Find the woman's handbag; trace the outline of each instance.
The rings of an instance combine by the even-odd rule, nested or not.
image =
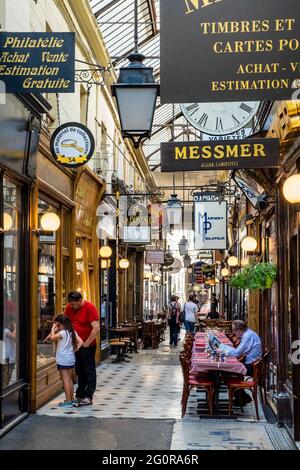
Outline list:
[[[185,321],[185,304],[183,308],[183,309],[179,316],[179,321],[180,323],[184,323]]]

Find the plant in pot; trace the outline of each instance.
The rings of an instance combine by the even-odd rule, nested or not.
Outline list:
[[[258,264],[253,264],[246,267],[239,273],[231,278],[230,285],[239,289],[259,290],[263,290],[271,287],[273,283],[276,278],[277,272],[276,266],[272,263],[256,263]]]

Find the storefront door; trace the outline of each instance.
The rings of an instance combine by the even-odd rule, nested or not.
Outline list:
[[[25,203],[26,199],[25,189],[4,174],[0,176],[0,226],[4,228],[0,238],[0,277],[1,281],[0,288],[0,378],[0,432],[28,409],[27,387],[28,365],[26,352],[28,348],[27,341],[27,324],[29,299],[27,297],[29,288],[25,284],[26,275],[25,271],[28,264],[28,248],[26,240],[24,213],[26,213]]]

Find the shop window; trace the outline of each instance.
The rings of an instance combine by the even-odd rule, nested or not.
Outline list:
[[[20,242],[21,198],[21,189],[4,176],[3,181],[3,211],[4,239],[3,244],[4,248],[3,265],[4,269],[3,276],[3,306],[4,310],[3,327],[3,342],[2,351],[3,355],[2,362],[2,387],[6,388],[20,379],[20,356],[19,352],[20,340],[19,322],[20,292],[20,281],[19,277],[20,269]]]
[[[55,314],[56,276],[56,232],[41,232],[39,239],[38,262],[38,334],[37,338],[38,346],[38,367],[42,365],[46,365],[55,353],[53,344],[43,342],[50,332],[53,318]],[[38,205],[39,225],[42,215],[49,211],[57,213],[57,209],[44,200],[39,199]]]

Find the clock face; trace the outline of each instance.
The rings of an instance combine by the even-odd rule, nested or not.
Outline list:
[[[194,103],[181,105],[182,112],[187,120],[192,126],[206,134],[213,135],[225,135],[233,133],[243,128],[255,115],[257,113],[260,102],[221,102],[217,103]]]

